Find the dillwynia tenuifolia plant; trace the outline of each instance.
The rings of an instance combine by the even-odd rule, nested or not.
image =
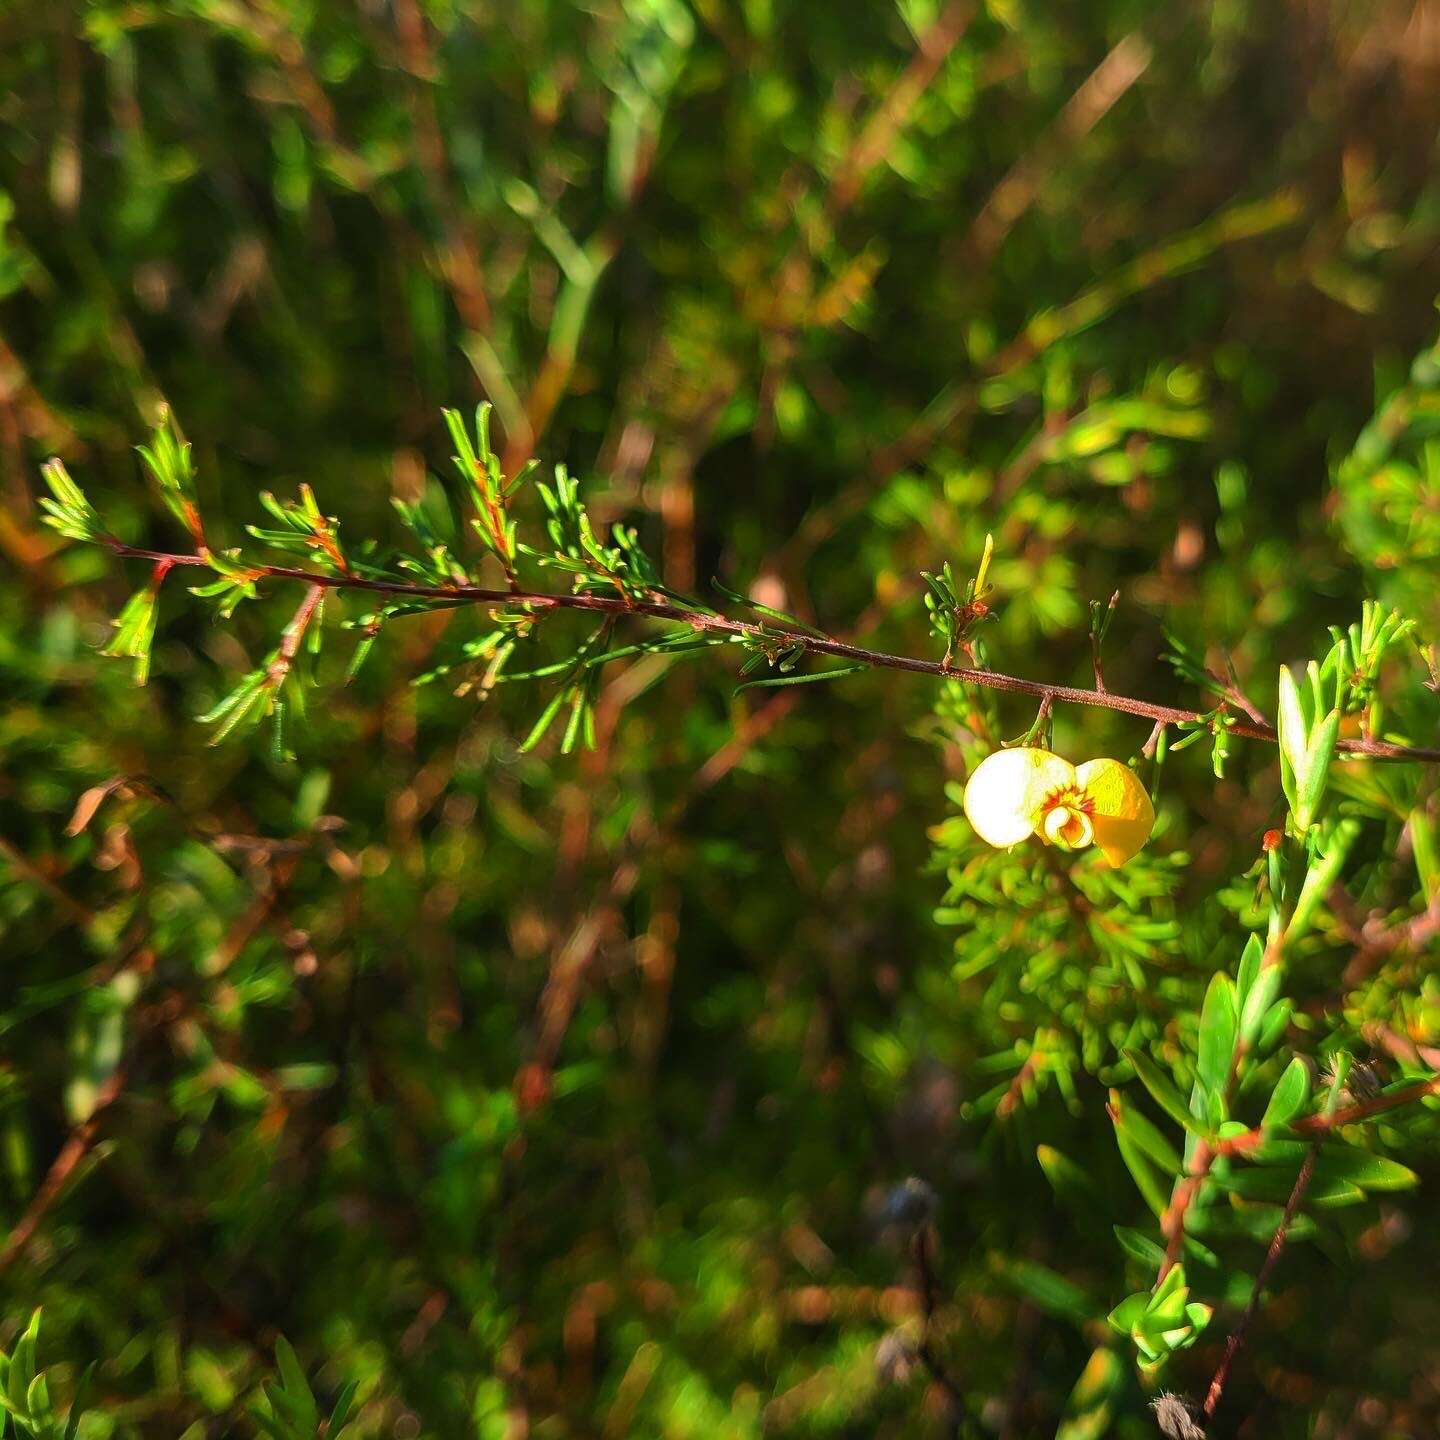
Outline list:
[[[0,1209],[0,1347],[11,1353],[42,1306],[37,1362],[62,1425],[85,1367],[98,1361],[76,1440],[195,1440],[323,1429],[351,1383],[355,1439],[926,1440],[964,1426],[997,1440],[1142,1440],[1195,1423],[1280,1218],[1219,1185],[1254,1159],[1216,1157],[1189,1217],[1254,1215],[1257,1235],[1184,1229],[1185,1304],[1215,1306],[1207,1328],[1155,1370],[1107,1315],[1160,1271],[1123,1250],[1114,1227],[1169,1244],[1116,1146],[1109,1091],[1184,1154],[1191,1133],[1150,1098],[1129,1057],[1145,1054],[1188,1097],[1207,985],[1269,931],[1266,836],[1290,814],[1276,742],[1250,738],[1232,678],[1274,724],[1284,663],[1310,725],[1309,667],[1372,601],[1419,624],[1374,673],[1373,736],[1437,743],[1417,652],[1437,637],[1436,355],[1429,349],[1440,213],[1432,0],[1158,6],[970,0],[39,0],[0,6]],[[1438,1237],[1425,1218],[1440,1171],[1424,1100],[1333,1132],[1416,1170],[1421,1185],[1329,1208],[1312,1176],[1207,1427],[1214,1440],[1383,1440],[1440,1433]],[[1285,1035],[1238,1062],[1233,1117],[1257,1125],[1292,1054],[1313,1064],[1308,1115],[1322,1113],[1336,1051],[1352,1057],[1347,1090],[1427,1078],[1437,1040],[1422,882],[1435,767],[1338,746],[1311,829],[1359,823],[1335,885],[1282,948]],[[532,455],[547,461],[507,502],[519,590],[568,596],[539,490],[567,460],[604,550],[620,518],[674,592],[803,649],[755,600],[857,644],[956,668],[954,677],[871,667],[830,684],[731,691],[862,660],[804,653],[784,672],[738,643],[686,653],[688,622],[623,613],[590,659],[673,632],[682,648],[611,659],[575,710],[575,654],[611,611],[446,603],[461,583],[514,594],[450,468],[442,408],[488,400],[507,487]],[[193,555],[192,514],[155,505],[133,454],[165,401],[195,441],[194,507],[215,563],[155,568],[40,529],[41,462],[60,454],[116,537]],[[1155,716],[987,688],[966,669],[1094,690],[1095,647],[1109,689],[1221,718],[1148,740]],[[287,637],[310,582],[243,574],[268,563],[339,579],[313,525],[320,516],[346,563],[445,591],[387,620],[404,593],[328,586]],[[965,819],[965,785],[990,757],[1028,750],[1061,794],[1000,788],[974,818],[1024,837],[995,849]],[[1134,773],[1156,815],[1144,847],[1113,869],[1100,842],[1128,785],[1104,760]],[[140,651],[154,622],[146,688],[100,646]],[[428,540],[395,527],[389,497],[416,508]],[[405,534],[394,564],[359,543]],[[247,521],[306,549],[262,546]]]
[[[1374,1222],[1375,1198],[1418,1183],[1402,1156],[1433,1142],[1439,1053],[1412,1038],[1434,1029],[1437,994],[1416,958],[1440,926],[1440,857],[1425,768],[1440,752],[1416,742],[1434,730],[1435,667],[1413,620],[1374,599],[1313,658],[1279,668],[1273,720],[1240,685],[1176,636],[1167,658],[1204,704],[1191,710],[1114,692],[1105,684],[1104,643],[1122,597],[1091,605],[1091,688],[1017,678],[993,660],[985,631],[1004,606],[1003,561],[989,539],[966,581],[947,563],[923,578],[936,655],[903,657],[844,642],[760,600],[718,587],[720,606],[674,591],[626,525],[596,526],[567,471],[503,474],[482,405],[471,424],[446,411],[459,482],[395,507],[412,539],[399,549],[346,537],[307,486],[293,500],[262,496],[269,524],[247,526],[254,544],[217,547],[199,507],[190,448],[168,416],[139,454],[188,545],[170,551],[138,547],[116,537],[59,460],[47,466],[47,519],[61,534],[149,568],[107,646],[146,681],[159,613],[179,581],[224,624],[263,594],[288,589],[297,603],[268,653],[201,717],[218,745],[265,726],[275,759],[304,747],[305,714],[330,685],[348,683],[389,628],[419,615],[460,609],[481,619],[418,679],[482,701],[501,686],[531,685],[538,699],[522,753],[557,737],[560,754],[594,745],[601,680],[617,662],[739,648],[741,689],[817,685],[873,668],[910,673],[938,684],[933,734],[963,758],[949,792],[955,813],[933,833],[946,891],[938,920],[960,931],[948,993],[934,998],[986,1053],[975,1069],[992,1080],[971,1107],[1000,1131],[1052,1087],[1075,1114],[1101,1092],[1135,1200],[1108,1193],[1060,1144],[1040,1143],[1035,1156],[1062,1212],[1080,1222],[1107,1216],[1103,1298],[1039,1259],[996,1258],[1002,1280],[1035,1307],[1094,1336],[1101,1316],[1122,1345],[1097,1338],[1060,1430],[1067,1440],[1102,1436],[1134,1373],[1156,1391],[1177,1372],[1176,1356],[1225,1331],[1208,1383],[1193,1393],[1155,1393],[1154,1423],[1179,1440],[1207,1434],[1287,1245],[1306,1240],[1333,1252]],[[1175,814],[1165,781],[1172,755],[1205,745],[1222,783],[1239,743],[1273,750],[1277,801],[1247,860],[1212,894],[1184,895],[1191,857],[1167,840]],[[887,1201],[885,1222],[912,1256],[922,1308],[878,1349],[878,1374],[897,1383],[918,1370],[932,1377],[957,1434],[984,1429],[963,1361],[937,1333],[935,1194],[914,1180]],[[280,1382],[255,1420],[269,1435],[312,1434],[320,1416],[292,1350],[279,1344]],[[1104,708],[1134,723],[1125,756],[1068,755],[1056,728],[1069,707]],[[1337,937],[1350,948],[1336,1004],[1307,971]],[[1005,696],[1033,701],[1034,719],[1020,734],[1006,734]],[[343,1427],[354,1389],[341,1394],[328,1434]]]

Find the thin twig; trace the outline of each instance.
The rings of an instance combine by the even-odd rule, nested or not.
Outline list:
[[[271,662],[269,673],[272,683],[277,683],[285,677],[293,663],[308,627],[324,595],[324,588],[318,584],[312,584],[283,633],[275,660]]]
[[[39,1189],[24,1214],[14,1227],[0,1252],[0,1274],[5,1273],[23,1252],[44,1218],[61,1194],[77,1168],[98,1138],[100,1117],[121,1093],[126,1080],[125,1069],[121,1066],[116,1068],[97,1089],[90,1115],[73,1129],[58,1153]]]
[[[953,0],[918,41],[915,55],[880,105],[870,115],[856,141],[839,168],[827,197],[827,207],[833,215],[845,211],[853,203],[869,173],[889,154],[917,104],[964,35],[975,10],[972,0]]]
[[[441,587],[348,575],[324,574],[291,567],[260,565],[251,567],[254,577],[299,581],[320,589],[351,590],[493,607],[511,607],[528,611],[576,610],[656,619],[687,625],[699,632],[744,637],[775,637],[778,627],[693,609],[667,601],[635,601],[626,597],[580,593],[513,592],[469,585]],[[801,631],[782,631],[787,644],[811,654],[831,656],[871,666],[956,680],[1031,697],[1117,711],[1168,724],[1209,724],[1210,714],[1098,690],[1051,684],[995,672],[888,653]],[[1341,738],[1336,750],[1377,759],[1440,761],[1440,750],[1358,738]],[[207,555],[163,552],[131,546],[112,538],[104,542],[116,556],[182,565],[209,566]],[[1228,727],[1232,735],[1276,743],[1279,737],[1273,725],[1237,719]]]
[[[1203,1407],[1205,1418],[1211,1417],[1218,1405],[1234,1358],[1243,1344],[1247,1330],[1258,1310],[1263,1292],[1285,1246],[1288,1230],[1313,1176],[1320,1150],[1320,1141],[1316,1140],[1306,1155],[1264,1260],[1256,1277],[1253,1289],[1245,1310],[1227,1340],[1223,1356],[1211,1382]]]
[[[968,1420],[968,1408],[963,1391],[935,1352],[932,1342],[932,1332],[938,1304],[938,1292],[930,1250],[930,1226],[922,1223],[915,1232],[913,1250],[922,1309],[922,1327],[916,1354],[938,1386],[942,1389],[954,1407],[957,1434]]]
[[[1348,963],[1342,975],[1342,984],[1350,988],[1358,986],[1398,950],[1417,952],[1428,946],[1440,931],[1440,896],[1436,896],[1425,910],[1405,921],[1388,927],[1367,923],[1360,928],[1357,952]]]
[[[1140,78],[1153,60],[1153,51],[1148,41],[1136,31],[1122,37],[1071,96],[1055,122],[1039,141],[1018,159],[994,189],[971,226],[965,248],[970,259],[987,262],[1009,232],[1041,192],[1043,184],[1067,147],[1087,135]]]

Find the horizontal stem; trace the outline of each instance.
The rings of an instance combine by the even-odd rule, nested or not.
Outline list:
[[[672,603],[632,600],[622,596],[511,591],[474,586],[433,586],[267,565],[248,566],[258,578],[292,580],[323,588],[379,593],[414,598],[465,602],[481,606],[527,608],[533,610],[574,610],[647,617],[691,626],[695,631],[736,636],[774,636],[775,627],[691,609]],[[950,679],[1035,698],[1111,710],[1146,718],[1163,725],[1194,724],[1208,720],[1207,714],[1101,690],[1055,685],[996,672],[887,653],[800,631],[786,631],[785,640],[807,653],[836,657],[871,666]],[[1347,738],[1337,741],[1337,750],[1378,759],[1440,761],[1440,749],[1404,746],[1366,738]],[[209,557],[203,553],[177,554],[130,546],[112,538],[105,542],[116,556],[180,565],[209,566]],[[1228,728],[1235,735],[1275,743],[1279,737],[1273,725],[1237,716]]]
[[[1301,1136],[1318,1138],[1339,1127],[1357,1123],[1378,1114],[1433,1096],[1440,1096],[1440,1076],[1435,1076],[1328,1113],[1321,1112],[1298,1120],[1291,1128]],[[1215,1141],[1214,1151],[1217,1156],[1242,1155],[1265,1144],[1264,1127],[1257,1127],[1242,1134]]]

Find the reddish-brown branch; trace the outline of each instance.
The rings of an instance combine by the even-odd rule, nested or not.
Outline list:
[[[256,578],[291,580],[311,585],[316,592],[327,589],[351,590],[490,607],[517,607],[533,611],[578,610],[617,616],[629,615],[688,625],[698,632],[739,637],[774,636],[777,627],[659,601],[634,601],[622,596],[499,590],[470,585],[442,587],[349,575],[324,574],[291,567],[265,565],[252,567]],[[1210,720],[1207,714],[1096,689],[1057,685],[1004,674],[868,649],[831,638],[797,631],[785,633],[786,642],[808,653],[838,658],[874,667],[955,680],[1034,698],[1111,710],[1167,724],[1204,724]],[[1377,759],[1440,762],[1440,750],[1358,738],[1341,738],[1336,750]],[[195,566],[209,565],[206,555],[170,553],[136,547],[111,539],[106,544],[119,557]],[[1278,737],[1273,726],[1236,718],[1229,727],[1230,734],[1275,743]]]
[[[1358,948],[1342,975],[1342,984],[1352,988],[1359,985],[1378,969],[1397,950],[1419,951],[1431,943],[1440,932],[1440,896],[1419,914],[1406,921],[1388,927],[1372,922],[1363,923],[1355,937]]]
[[[1384,1050],[1399,1061],[1416,1068],[1428,1067],[1433,1070],[1440,1071],[1440,1047],[1417,1043],[1408,1036],[1397,1033],[1379,1022],[1369,1022],[1361,1026],[1362,1036],[1374,1047]]]
[[[47,1213],[57,1200],[77,1168],[97,1140],[101,1115],[117,1098],[126,1083],[124,1067],[117,1067],[97,1090],[89,1117],[73,1129],[58,1153],[38,1191],[0,1250],[0,1274],[4,1274],[22,1253]]]
[[[1233,1361],[1244,1341],[1247,1330],[1258,1310],[1263,1292],[1284,1248],[1290,1226],[1313,1176],[1320,1149],[1318,1140],[1307,1153],[1256,1279],[1246,1308],[1227,1340],[1223,1356],[1211,1382],[1203,1407],[1204,1417],[1211,1417],[1218,1405]]]
[[[1440,1075],[1407,1086],[1336,1110],[1330,1114],[1320,1113],[1298,1120],[1291,1128],[1302,1137],[1319,1138],[1339,1127],[1357,1123],[1378,1114],[1433,1096],[1440,1096]],[[1265,1133],[1262,1127],[1256,1127],[1242,1134],[1218,1141],[1215,1148],[1216,1156],[1244,1155],[1265,1144]]]
[[[889,154],[913,110],[967,30],[974,11],[971,0],[953,0],[919,40],[915,55],[885,98],[869,118],[831,184],[827,205],[834,215],[844,211],[853,203],[869,173]]]
[[[277,685],[285,678],[298,652],[304,636],[324,595],[326,587],[319,582],[322,577],[311,577],[311,586],[282,635],[276,655],[269,668],[270,684]]]
[[[1166,1241],[1165,1256],[1158,1273],[1156,1283],[1160,1283],[1179,1260],[1183,1248],[1185,1219],[1208,1176],[1217,1154],[1206,1142],[1200,1141],[1193,1154],[1188,1173],[1175,1187],[1170,1202],[1160,1220],[1161,1232]]]

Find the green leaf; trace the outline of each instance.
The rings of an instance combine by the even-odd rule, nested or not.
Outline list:
[[[15,1345],[6,1381],[7,1397],[15,1413],[24,1414],[27,1392],[35,1374],[35,1361],[41,1312],[38,1308],[33,1314],[27,1328]]]
[[[344,1428],[353,1412],[355,1396],[358,1388],[357,1382],[352,1381],[346,1383],[341,1389],[329,1418],[326,1431],[326,1440],[336,1440]]]
[[[160,491],[167,506],[186,529],[198,542],[203,540],[194,484],[195,475],[190,444],[181,439],[178,424],[168,409],[163,410],[159,422],[152,433],[150,445],[136,448]]]
[[[759,688],[774,688],[835,680],[867,669],[867,665],[857,664],[825,671],[796,675],[773,677],[748,682],[737,687],[732,693],[737,696],[744,691]]]
[[[1341,868],[1361,829],[1360,822],[1352,817],[1346,817],[1334,825],[1325,837],[1323,853],[1311,859],[1295,908],[1285,932],[1286,946],[1292,945],[1307,933],[1320,905],[1332,890]]]
[[[109,538],[88,499],[70,476],[63,462],[55,457],[42,465],[42,473],[52,496],[40,497],[43,522],[68,538],[94,543],[105,543]]]
[[[1317,725],[1311,735],[1305,757],[1305,770],[1303,776],[1297,775],[1297,822],[1303,830],[1314,822],[1327,784],[1329,767],[1333,758],[1341,719],[1339,709],[1332,709]]]
[[[780,623],[789,628],[818,639],[831,639],[826,633],[807,624],[791,614],[771,607],[728,588],[716,578],[712,577],[711,582],[712,586],[733,602],[744,606]]]
[[[305,1374],[292,1347],[284,1335],[277,1337],[275,1344],[275,1355],[286,1398],[295,1405],[311,1429],[319,1423],[319,1412]]]
[[[1179,1124],[1188,1129],[1197,1130],[1196,1116],[1192,1115],[1180,1092],[1173,1082],[1149,1056],[1138,1050],[1128,1049],[1122,1052],[1125,1058],[1132,1066],[1145,1088],[1166,1113]]]
[[[569,693],[567,689],[562,689],[549,701],[527,736],[518,748],[520,753],[526,753],[534,748],[541,740],[557,716]]]
[[[1013,1288],[1036,1304],[1041,1310],[1058,1318],[1085,1325],[1095,1316],[1095,1306],[1084,1290],[1048,1267],[1033,1261],[1017,1260],[1005,1264],[1000,1273]]]
[[[44,1421],[50,1418],[50,1403],[48,1383],[46,1373],[42,1372],[34,1376],[26,1392],[25,1408],[27,1413],[33,1420]]]
[[[1237,999],[1243,1013],[1253,985],[1260,972],[1260,968],[1264,953],[1264,945],[1259,934],[1252,933],[1247,939],[1242,955],[1237,978]]]
[[[1145,1313],[1151,1297],[1148,1292],[1141,1291],[1128,1296],[1115,1307],[1107,1317],[1108,1323],[1121,1334],[1129,1336]]]
[[[71,1406],[61,1440],[75,1440],[89,1395],[97,1362],[92,1361],[83,1371],[77,1384]]]
[[[1065,1406],[1064,1417],[1053,1440],[1100,1440],[1109,1433],[1113,1410],[1129,1382],[1128,1369],[1115,1348],[1103,1344],[1094,1349]]]
[[[1125,1252],[1143,1264],[1157,1269],[1164,1262],[1165,1254],[1164,1248],[1155,1240],[1143,1232],[1130,1227],[1115,1225],[1112,1230]]]
[[[1288,1125],[1304,1108],[1309,1098],[1311,1079],[1310,1068],[1302,1058],[1297,1056],[1292,1059],[1272,1093],[1261,1122],[1263,1128],[1269,1129]]]
[[[1170,1268],[1151,1294],[1147,1310],[1150,1314],[1162,1312],[1171,1300],[1188,1289],[1183,1265],[1177,1264]]]
[[[247,1412],[251,1419],[263,1432],[274,1440],[294,1440],[278,1422],[274,1414],[256,1405],[247,1406]]]
[[[1238,1032],[1238,1022],[1234,985],[1224,972],[1217,972],[1212,978],[1206,993],[1201,1013],[1197,1068],[1197,1075],[1202,1085],[1212,1096],[1223,1096],[1228,1080]]]
[[[1117,1127],[1123,1130],[1145,1155],[1166,1171],[1178,1174],[1183,1168],[1180,1154],[1158,1128],[1140,1111],[1134,1108],[1115,1105],[1112,1109],[1112,1117]]]
[[[1314,1172],[1318,1178],[1346,1180],[1366,1191],[1393,1191],[1414,1188],[1420,1178],[1413,1170],[1393,1160],[1359,1148],[1335,1143],[1327,1143],[1322,1150]]]
[[[132,594],[115,622],[115,633],[101,652],[108,656],[132,658],[135,662],[133,674],[136,684],[144,686],[148,681],[151,651],[155,634],[158,606],[158,584],[153,581]]]
[[[1283,788],[1292,813],[1298,813],[1298,781],[1304,770],[1308,738],[1308,730],[1297,686],[1289,668],[1283,665],[1279,671],[1277,725]]]
[[[1157,1216],[1165,1213],[1165,1190],[1148,1160],[1135,1142],[1118,1126],[1115,1131],[1115,1144],[1119,1146],[1120,1156],[1145,1202]]]
[[[1257,974],[1241,1007],[1240,1030],[1240,1041],[1248,1047],[1257,1038],[1267,1012],[1277,996],[1284,977],[1283,967],[1277,962],[1266,967]]]
[[[1313,1146],[1313,1142],[1297,1138],[1283,1138],[1291,1132],[1281,1130],[1277,1132],[1278,1138],[1267,1138],[1260,1144],[1247,1149],[1246,1158],[1256,1165],[1267,1166],[1290,1165],[1296,1167],[1302,1162]]]
[[[1257,1166],[1236,1169],[1224,1177],[1216,1176],[1217,1183],[1227,1191],[1247,1199],[1282,1205],[1288,1201],[1297,1177],[1295,1165],[1265,1167]],[[1318,1173],[1306,1189],[1305,1200],[1306,1205],[1335,1206],[1358,1203],[1364,1199],[1364,1191],[1352,1181],[1341,1177],[1321,1177]]]
[[[267,670],[260,668],[250,672],[241,679],[233,690],[219,700],[215,706],[198,717],[200,723],[217,725],[217,729],[211,740],[212,745],[220,743],[243,726],[253,725],[268,714],[274,691],[267,684]]]
[[[1060,1200],[1076,1213],[1085,1217],[1093,1217],[1102,1209],[1100,1193],[1091,1178],[1073,1161],[1054,1147],[1043,1144],[1036,1147],[1036,1155],[1043,1172]]]
[[[1261,1023],[1259,1035],[1254,1048],[1258,1055],[1266,1055],[1277,1045],[1286,1032],[1293,1006],[1289,997],[1281,997],[1272,1005]]]
[[[1115,1130],[1117,1144],[1123,1161],[1152,1212],[1158,1216],[1164,1213],[1168,1201],[1160,1179],[1143,1152],[1126,1131],[1117,1124]]]

